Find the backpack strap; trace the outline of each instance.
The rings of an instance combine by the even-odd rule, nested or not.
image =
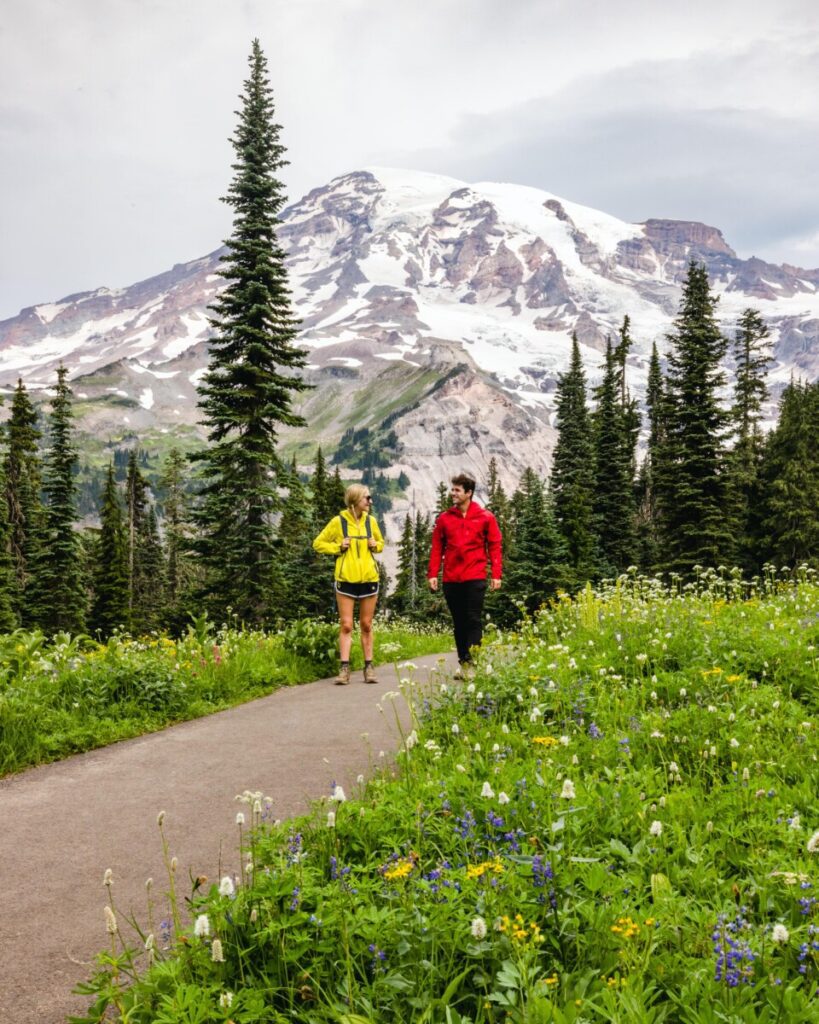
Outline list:
[[[348,538],[348,523],[344,515],[340,513],[338,518],[340,520],[343,538]]]
[[[365,513],[365,526],[366,536],[368,541],[372,539],[371,517],[369,513]]]

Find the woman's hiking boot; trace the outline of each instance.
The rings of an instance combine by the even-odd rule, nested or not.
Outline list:
[[[338,674],[335,680],[336,685],[348,685],[350,682],[350,668],[349,663],[341,666]]]
[[[364,667],[364,682],[370,684],[376,684],[378,681],[374,667],[369,665]]]

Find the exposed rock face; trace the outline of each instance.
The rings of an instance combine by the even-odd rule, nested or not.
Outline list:
[[[681,283],[691,259],[705,261],[720,300],[718,312],[729,333],[747,305],[759,308],[771,329],[774,387],[779,390],[793,372],[814,380],[819,373],[819,271],[739,259],[718,230],[703,224],[655,219],[632,225],[532,188],[490,184],[470,186],[452,179],[412,172],[377,170],[349,173],[312,192],[284,211],[280,239],[288,257],[293,297],[309,359],[307,375],[317,388],[302,398],[308,429],[281,437],[305,462],[319,441],[330,452],[349,426],[396,432],[400,445],[395,473],[406,470],[419,507],[431,506],[436,484],[461,467],[485,479],[488,460],[496,456],[504,485],[513,487],[526,464],[547,472],[554,442],[552,422],[557,375],[567,366],[571,334],[577,333],[591,384],[599,375],[607,335],[615,335],[626,313],[631,317],[634,345],[629,384],[641,396],[652,342],[663,348],[679,304]],[[102,439],[165,434],[202,437],[195,389],[207,362],[208,306],[222,286],[219,251],[117,292],[104,288],[29,309],[0,324],[0,385],[10,389],[19,373],[34,389],[50,385],[60,362],[67,364],[79,402],[79,426]]]

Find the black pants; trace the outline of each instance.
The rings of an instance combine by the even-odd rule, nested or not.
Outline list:
[[[458,583],[443,583],[443,592],[452,617],[458,658],[460,662],[470,662],[470,648],[479,645],[482,639],[483,607],[487,586],[486,579],[477,579]]]

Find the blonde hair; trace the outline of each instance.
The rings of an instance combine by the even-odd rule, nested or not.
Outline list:
[[[345,504],[347,509],[352,509],[364,496],[368,489],[364,484],[353,484],[348,486],[345,492]]]

